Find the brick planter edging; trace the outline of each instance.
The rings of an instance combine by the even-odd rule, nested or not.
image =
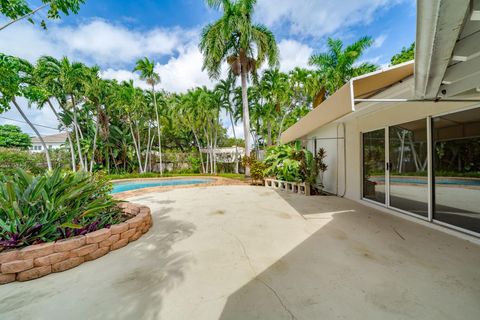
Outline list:
[[[42,277],[51,273],[64,271],[75,267],[85,262],[97,259],[111,251],[121,248],[129,243],[138,239],[149,230],[153,223],[150,208],[145,206],[126,202],[118,204],[124,213],[135,216],[124,222],[83,235],[53,242],[34,245],[15,250],[11,250],[6,252],[0,252],[0,284],[4,284],[15,281],[26,281]]]

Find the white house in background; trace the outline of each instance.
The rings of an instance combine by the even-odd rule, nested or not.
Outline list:
[[[315,153],[321,148],[326,149],[328,169],[324,176],[325,190],[339,196],[348,198],[418,222],[433,226],[457,235],[466,234],[480,237],[480,101],[480,8],[475,7],[480,1],[419,0],[417,15],[416,60],[352,79],[326,100],[282,134],[282,143],[301,141],[305,147]]]
[[[64,146],[66,142],[67,138],[67,134],[63,132],[58,134],[43,136],[42,137],[48,149],[58,149]],[[37,137],[32,137],[32,146],[29,151],[36,152],[41,152],[44,150],[39,138]]]

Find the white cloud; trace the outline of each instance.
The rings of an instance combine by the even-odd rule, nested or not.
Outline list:
[[[304,68],[308,67],[308,61],[313,52],[313,48],[312,48],[307,45],[302,43],[295,40],[283,39],[285,40],[280,41],[278,45],[280,53],[280,69],[285,72],[288,72],[296,67],[300,67]]]
[[[173,92],[184,92],[191,88],[205,85],[210,88],[213,86],[213,81],[209,79],[207,72],[202,71],[203,57],[195,42],[181,49],[178,57],[173,57],[165,64],[157,64],[156,69],[160,76],[162,81],[161,86],[165,90]]]
[[[270,0],[259,0],[256,13],[259,20],[270,26],[287,24],[290,34],[309,36],[319,38],[331,34],[358,24],[369,24],[374,19],[375,15],[380,9],[389,7],[408,0],[344,0],[340,1],[336,0]]]
[[[26,23],[18,23],[0,32],[1,51],[7,54],[15,55],[33,61],[43,55],[51,55],[58,58],[65,55],[73,59],[77,59],[87,63],[98,64],[102,66],[112,66],[130,63],[143,56],[158,57],[170,56],[178,53],[178,49],[197,39],[199,33],[195,30],[185,30],[177,27],[173,28],[158,28],[143,32],[129,29],[121,25],[109,23],[105,21],[96,19],[76,26],[63,26],[59,24],[54,24],[46,31]]]
[[[376,48],[380,48],[383,44],[387,38],[387,35],[383,34],[374,39],[373,46],[371,47]]]

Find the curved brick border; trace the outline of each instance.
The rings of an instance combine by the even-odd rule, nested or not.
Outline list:
[[[138,239],[149,230],[153,223],[150,208],[136,204],[130,203],[120,203],[119,207],[127,214],[135,216],[122,223],[118,224],[89,233],[85,235],[58,241],[30,246],[20,249],[0,253],[0,284],[4,284],[15,281],[26,281],[45,276],[53,272],[60,272],[70,269],[88,261],[94,260],[106,254],[111,251],[118,249],[126,245],[130,242]]]

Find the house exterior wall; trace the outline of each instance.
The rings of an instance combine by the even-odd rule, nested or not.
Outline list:
[[[429,116],[434,116],[475,107],[480,107],[480,103],[465,102],[461,103],[455,102],[450,103],[446,102],[437,103],[431,102],[407,102],[378,108],[379,110],[364,116],[359,116],[345,122],[346,130],[346,157],[347,161],[346,166],[347,188],[345,197],[354,200],[360,200],[362,197],[361,183],[362,183],[362,147],[361,145],[362,133],[412,121],[421,119],[425,119]]]
[[[305,139],[307,142],[307,149],[315,154],[320,148],[324,148],[326,152],[326,157],[324,161],[328,167],[323,177],[324,191],[334,194],[343,194],[344,190],[344,155],[343,123],[332,123],[317,129],[306,136]],[[319,178],[316,182],[320,182]],[[316,150],[315,147],[315,140],[316,142]]]
[[[64,144],[64,142],[51,142],[45,141],[45,143],[49,149],[57,149],[61,148]],[[32,142],[32,146],[30,149],[31,152],[43,152],[43,147],[41,143],[38,143],[34,142],[33,144]]]

